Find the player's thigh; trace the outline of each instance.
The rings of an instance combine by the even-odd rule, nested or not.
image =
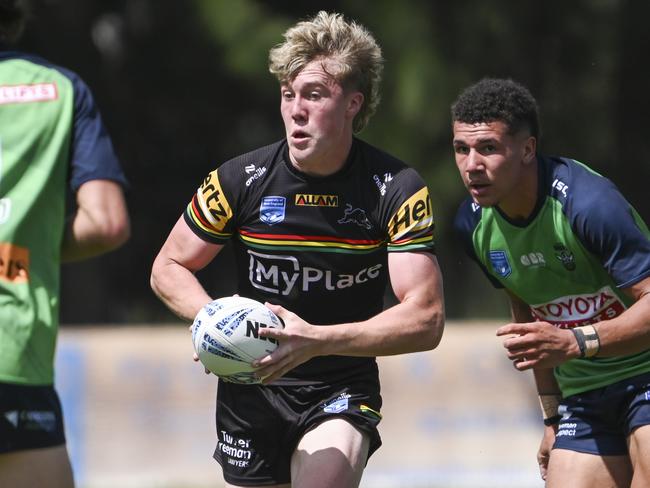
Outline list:
[[[368,456],[369,444],[369,436],[343,418],[334,418],[323,422],[305,434],[300,440],[291,460],[292,488],[355,488],[359,485]]]
[[[71,466],[65,445],[55,447],[16,451],[0,455],[0,487],[28,487],[51,488],[73,488],[74,484]]]
[[[601,456],[563,449],[552,449],[549,461],[546,484],[546,488],[565,488],[569,486],[573,488],[629,488],[632,477],[632,467],[628,456]]]
[[[628,439],[629,445],[630,455],[634,472],[632,485],[632,488],[644,488],[650,486],[650,425],[645,425],[632,431]]]

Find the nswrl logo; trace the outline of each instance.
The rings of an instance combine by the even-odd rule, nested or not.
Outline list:
[[[499,251],[489,251],[488,256],[493,269],[495,273],[503,278],[505,278],[511,274],[512,270],[511,266],[506,255],[505,251],[497,250]]]

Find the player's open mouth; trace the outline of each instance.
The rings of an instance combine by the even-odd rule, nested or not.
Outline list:
[[[309,134],[303,131],[295,131],[291,133],[291,138],[298,141],[303,140],[309,137]]]
[[[471,183],[468,185],[470,192],[474,195],[479,195],[483,194],[488,190],[490,185],[486,184]]]

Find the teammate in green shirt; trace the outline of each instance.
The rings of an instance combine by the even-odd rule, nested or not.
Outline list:
[[[74,483],[66,448],[60,402],[54,387],[53,365],[59,313],[59,270],[61,262],[83,259],[106,252],[119,246],[129,237],[129,222],[122,189],[126,182],[88,88],[75,74],[35,56],[7,50],[5,46],[18,38],[23,26],[24,12],[18,0],[0,0],[0,166],[0,487],[72,487]],[[76,210],[66,220],[65,203],[68,186],[76,196]]]
[[[538,456],[541,472],[547,487],[650,487],[650,235],[646,226],[613,183],[574,159],[541,156],[538,152],[539,127],[536,101],[526,88],[511,80],[484,79],[463,91],[452,107],[455,159],[463,181],[471,196],[459,208],[454,224],[469,253],[496,287],[504,288],[510,298],[513,322],[497,330],[517,370],[533,369],[546,425]]]

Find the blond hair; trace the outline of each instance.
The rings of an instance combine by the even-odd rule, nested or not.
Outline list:
[[[346,22],[341,14],[320,11],[313,19],[299,22],[284,33],[284,41],[271,49],[269,55],[269,70],[282,83],[287,83],[293,80],[307,64],[316,59],[333,60],[336,67],[336,73],[330,73],[341,85],[346,90],[360,91],[364,97],[364,102],[353,122],[354,133],[361,131],[375,111],[380,99],[379,88],[383,66],[383,60],[381,50],[371,33],[362,26],[354,22]]]

